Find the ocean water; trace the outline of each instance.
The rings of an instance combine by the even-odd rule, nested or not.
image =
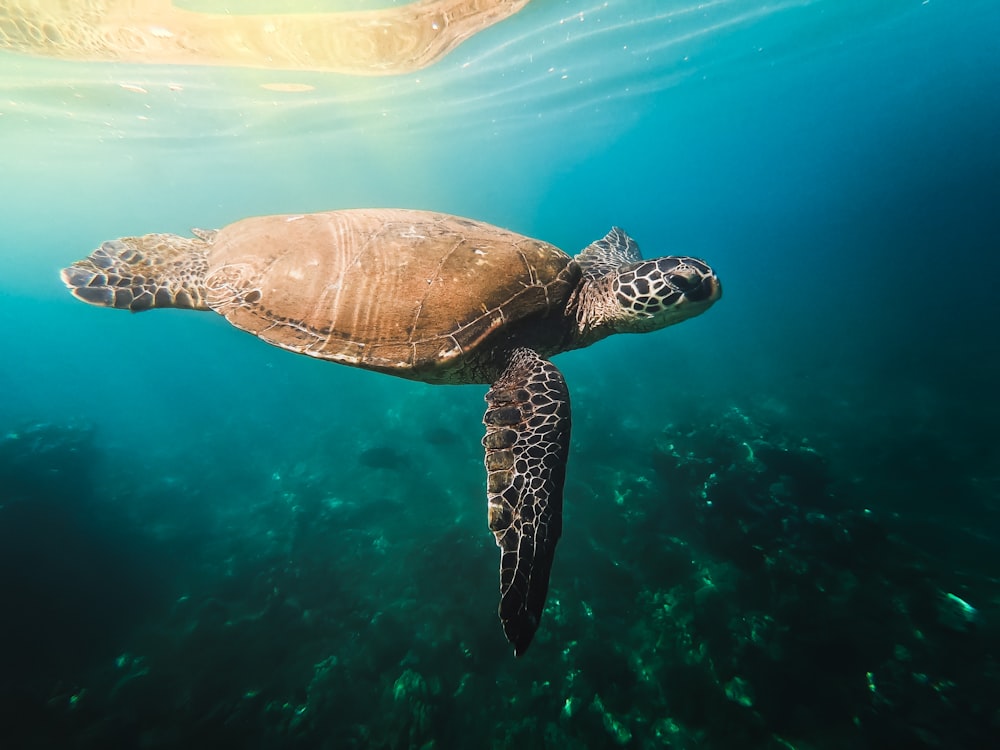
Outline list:
[[[0,748],[508,748],[988,748],[1000,732],[1000,440],[997,278],[1000,273],[1000,6],[988,0],[625,1],[591,3],[533,0],[417,69],[373,75],[331,70],[319,57],[277,67],[277,52],[252,65],[70,59],[51,41],[16,44],[16,20],[30,4],[0,3],[0,258]],[[367,206],[433,209],[488,221],[577,252],[618,224],[651,256],[680,253],[705,258],[719,273],[726,295],[704,315],[656,333],[612,338],[554,359],[571,387],[574,421],[563,528],[542,625],[528,653],[515,660],[497,621],[497,550],[486,522],[482,386],[429,386],[302,357],[268,346],[209,313],[157,311],[136,315],[81,305],[63,289],[58,270],[116,236],[221,227],[246,216]],[[300,2],[283,7],[312,14],[402,7],[403,3]],[[195,13],[237,11],[223,2],[184,2]],[[283,5],[259,0],[238,11],[258,15]]]

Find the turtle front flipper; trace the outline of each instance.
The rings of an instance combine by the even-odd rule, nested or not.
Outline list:
[[[138,312],[154,308],[180,308],[207,310],[205,280],[208,264],[207,255],[210,244],[214,241],[215,232],[196,230],[197,238],[187,238],[171,234],[150,234],[105,242],[87,257],[62,270],[62,280],[76,298],[93,305],[125,309]]]
[[[624,265],[642,260],[641,252],[636,242],[620,227],[614,226],[604,237],[594,242],[578,254],[575,259],[582,269],[586,280],[593,280],[603,277]]]
[[[513,645],[515,656],[523,655],[537,630],[546,599],[555,548],[561,533],[563,490],[571,427],[569,394],[563,376],[555,366],[529,349],[521,348],[514,351],[506,368],[486,395],[488,405],[484,418],[486,434],[483,440],[486,455],[489,525],[501,550],[499,614],[507,640]]]

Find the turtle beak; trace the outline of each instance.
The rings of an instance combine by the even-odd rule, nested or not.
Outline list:
[[[709,303],[713,303],[722,297],[722,288],[716,274],[712,273],[700,280],[696,289],[686,295],[694,301],[705,301]]]

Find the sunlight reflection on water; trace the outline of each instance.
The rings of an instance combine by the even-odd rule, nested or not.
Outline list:
[[[786,0],[752,7],[736,0],[685,3],[664,11],[663,2],[611,0],[568,14],[569,4],[537,2],[493,28],[466,41],[459,49],[425,70],[377,78],[310,71],[124,63],[72,62],[0,52],[0,131],[107,139],[126,138],[175,143],[179,137],[229,140],[251,130],[263,137],[286,138],[363,127],[380,134],[466,131],[472,126],[487,134],[522,129],[542,121],[571,124],[570,130],[606,134],[627,129],[653,95],[688,79],[739,76],[754,65],[775,65],[789,55],[808,56],[850,34],[858,10],[827,0]],[[886,16],[912,6],[904,0],[888,0],[876,14]]]

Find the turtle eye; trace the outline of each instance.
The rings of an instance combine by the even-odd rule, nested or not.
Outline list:
[[[703,279],[702,275],[695,269],[690,267],[681,266],[670,273],[670,280],[681,292],[689,292],[694,290],[702,283]]]
[[[693,302],[702,302],[710,298],[717,299],[721,293],[721,289],[716,279],[713,274],[701,274],[696,269],[691,272],[691,276],[685,282],[689,285],[686,287],[677,284],[688,301]]]

